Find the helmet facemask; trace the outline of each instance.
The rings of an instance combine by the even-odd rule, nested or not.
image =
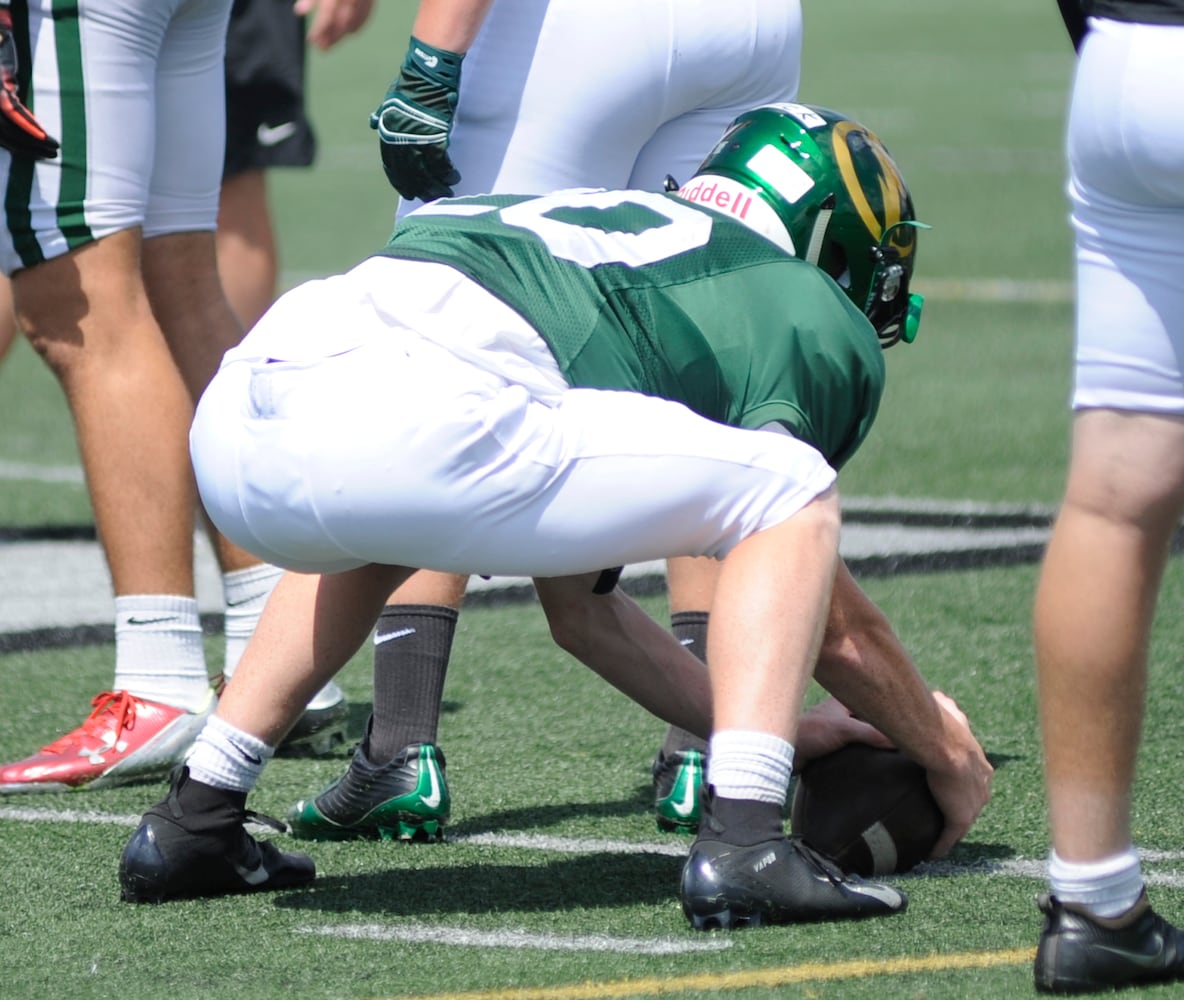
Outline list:
[[[871,283],[863,310],[875,328],[882,348],[887,348],[898,342],[911,343],[916,339],[923,303],[923,296],[909,291],[911,269],[903,264],[901,251],[892,242],[892,233],[901,227],[930,228],[923,224],[912,221],[898,223],[885,232],[879,244],[870,251],[874,264]]]

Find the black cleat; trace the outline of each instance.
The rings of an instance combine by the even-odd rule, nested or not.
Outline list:
[[[288,820],[293,835],[300,839],[330,840],[367,839],[437,842],[442,840],[450,812],[451,799],[445,776],[446,762],[442,750],[434,744],[416,743],[403,748],[395,758],[385,764],[373,764],[367,756],[368,741],[363,739],[345,773],[315,798],[301,800],[289,811]]]
[[[306,884],[315,878],[315,864],[307,855],[282,852],[268,841],[256,841],[242,826],[247,819],[283,826],[245,810],[246,793],[217,789],[190,778],[187,766],[178,770],[166,798],[147,812],[122,852],[119,875],[123,902],[159,903],[169,899],[214,896],[281,889]]]
[[[1184,979],[1184,932],[1170,924],[1152,910],[1144,892],[1131,910],[1118,918],[1108,919],[1093,915],[1083,908],[1048,895],[1040,895],[1037,903],[1045,918],[1034,965],[1035,985],[1038,992],[1067,994],[1106,991],[1124,986]]]
[[[798,838],[785,837],[748,846],[737,846],[720,841],[701,838],[693,846],[682,875],[681,890],[683,912],[696,930],[726,929],[736,927],[863,918],[904,912],[908,898],[897,889],[844,874],[838,866]]]

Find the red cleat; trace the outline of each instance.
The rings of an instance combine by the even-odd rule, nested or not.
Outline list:
[[[92,700],[93,711],[80,726],[27,758],[0,767],[0,793],[19,793],[100,788],[166,776],[175,764],[181,761],[217,702],[212,689],[205,707],[196,713],[135,697],[126,691],[101,693]]]

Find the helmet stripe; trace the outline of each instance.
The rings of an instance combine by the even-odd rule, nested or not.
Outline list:
[[[877,240],[888,230],[901,221],[903,184],[895,165],[876,136],[852,121],[843,121],[836,124],[833,130],[832,149],[841,175],[854,205],[865,225]],[[884,208],[885,219],[879,219],[869,202],[858,176],[847,140],[848,134],[857,130],[864,135],[880,169],[878,181]]]

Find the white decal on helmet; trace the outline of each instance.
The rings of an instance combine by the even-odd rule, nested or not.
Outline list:
[[[796,250],[789,232],[772,207],[750,188],[730,178],[711,174],[700,174],[687,181],[678,191],[679,196],[685,200],[712,208],[730,216],[771,241],[791,255],[796,255]]]
[[[808,173],[785,155],[782,151],[771,145],[765,145],[750,158],[745,166],[774,189],[783,199],[791,204],[795,204],[814,187],[815,181]]]
[[[826,119],[807,106],[794,103],[775,103],[767,106],[796,119],[803,126],[809,129],[822,127],[827,124]]]

